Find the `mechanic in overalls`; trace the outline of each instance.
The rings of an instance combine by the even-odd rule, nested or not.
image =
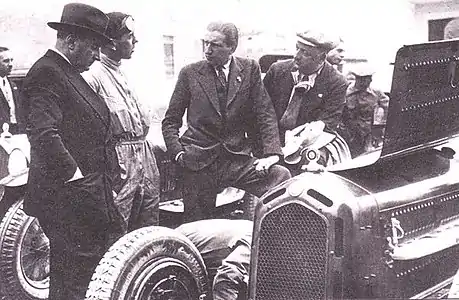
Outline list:
[[[146,106],[140,102],[120,67],[122,59],[130,59],[137,42],[134,32],[134,20],[132,16],[119,12],[113,12],[106,14],[109,18],[109,23],[106,33],[114,42],[101,48],[100,61],[97,62],[83,75],[89,84],[106,102],[111,112],[111,125],[116,141],[116,149],[120,171],[114,182],[115,203],[122,217],[122,234],[144,226],[159,225],[160,180],[159,173],[152,146],[146,139],[151,119],[151,112]],[[120,237],[114,236],[113,239]]]

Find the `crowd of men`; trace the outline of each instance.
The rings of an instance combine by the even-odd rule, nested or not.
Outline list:
[[[318,30],[306,29],[297,33],[296,53],[292,59],[274,63],[262,79],[258,63],[254,60],[234,56],[240,34],[233,23],[211,22],[203,39],[205,59],[186,66],[181,70],[162,124],[162,131],[169,155],[183,174],[184,224],[177,229],[187,236],[203,254],[206,264],[218,264],[213,286],[213,299],[237,299],[241,286],[247,285],[252,227],[251,221],[214,220],[216,195],[223,187],[237,187],[259,197],[271,188],[303,171],[308,162],[304,154],[309,147],[316,147],[320,154],[319,163],[324,166],[335,164],[380,146],[383,132],[376,139],[373,133],[375,123],[384,126],[389,100],[385,94],[370,87],[372,71],[355,71],[355,81],[349,82],[341,72],[344,55],[343,40]],[[31,160],[24,209],[28,214],[37,218],[50,241],[50,299],[83,299],[92,274],[102,256],[119,237],[138,228],[159,224],[159,174],[152,146],[146,138],[151,120],[151,111],[138,98],[121,66],[121,61],[132,57],[137,41],[133,16],[120,12],[104,13],[95,7],[71,2],[64,7],[60,21],[47,23],[57,34],[56,44],[31,67],[24,81],[21,96],[17,95],[17,87],[5,77],[11,72],[13,59],[7,48],[0,48],[1,106],[0,121],[9,123],[12,133],[27,133],[31,147]],[[179,134],[186,113],[187,131]]]

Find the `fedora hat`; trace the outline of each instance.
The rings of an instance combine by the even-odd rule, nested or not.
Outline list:
[[[92,6],[80,3],[70,3],[64,6],[60,22],[47,22],[48,26],[56,30],[74,30],[85,31],[90,34],[92,34],[101,39],[101,41],[106,43],[112,40],[105,34],[108,25],[109,19],[102,11]]]

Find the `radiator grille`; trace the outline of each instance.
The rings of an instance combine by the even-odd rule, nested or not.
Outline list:
[[[327,223],[319,215],[300,204],[294,203],[280,207],[267,215],[262,221],[259,239],[259,249],[257,263],[256,300],[291,300],[318,299],[326,297],[327,241]]]

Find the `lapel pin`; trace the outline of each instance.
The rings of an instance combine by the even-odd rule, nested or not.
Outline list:
[[[323,96],[323,94],[319,93],[318,96],[320,98],[324,97]]]
[[[239,76],[235,79],[239,82],[241,82],[241,80],[242,80],[240,76]]]

